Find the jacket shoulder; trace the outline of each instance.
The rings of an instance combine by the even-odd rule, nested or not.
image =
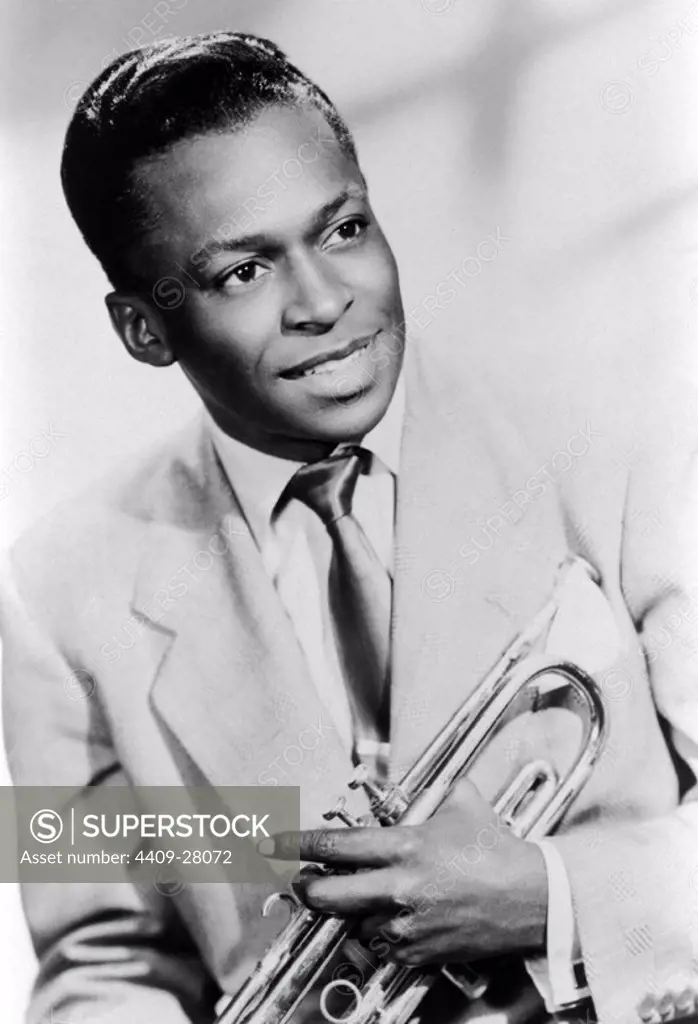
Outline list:
[[[124,460],[75,495],[61,502],[24,531],[4,554],[5,574],[11,572],[25,597],[31,603],[36,599],[43,604],[49,594],[52,603],[64,601],[80,587],[93,591],[104,587],[105,581],[132,576],[150,523],[156,518],[171,517],[174,522],[186,517],[186,509],[200,503],[205,483],[205,473],[199,453],[206,437],[203,421],[199,418],[165,440],[152,444],[136,459]]]

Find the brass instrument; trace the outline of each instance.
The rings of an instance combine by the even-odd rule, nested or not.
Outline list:
[[[360,769],[349,784],[352,789],[362,785],[369,795],[373,817],[383,826],[421,824],[433,815],[516,704],[531,712],[564,707],[583,719],[583,732],[578,754],[562,779],[548,762],[536,760],[523,767],[498,795],[492,807],[519,838],[541,838],[556,827],[586,782],[600,754],[606,733],[603,702],[593,679],[577,665],[532,653],[545,637],[559,606],[559,592],[569,570],[578,565],[596,582],[595,572],[584,560],[574,558],[564,562],[553,596],[511,645],[397,785],[379,786]],[[278,899],[292,904],[292,917],[257,965],[253,973],[217,1019],[216,1024],[286,1024],[350,934],[352,925],[342,918],[326,916],[306,908],[290,892],[271,896],[264,905],[264,916]],[[321,1007],[327,1020],[353,1024],[410,1024],[423,997],[438,978],[445,976],[471,999],[483,995],[488,982],[467,966],[416,968],[386,962],[377,967],[361,990],[346,979],[331,980],[322,990]],[[327,999],[331,992],[340,988],[353,994],[354,1010],[339,1018],[328,1010]],[[363,826],[369,822],[349,816],[342,800],[325,818],[338,817],[350,826]],[[552,686],[549,677],[558,677]]]

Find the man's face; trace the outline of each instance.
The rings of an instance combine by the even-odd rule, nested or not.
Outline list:
[[[266,110],[245,130],[184,141],[140,171],[160,219],[144,253],[167,345],[223,430],[256,448],[291,458],[314,458],[339,442],[359,439],[383,417],[394,391],[403,358],[403,314],[395,259],[370,207],[360,170],[342,151],[321,114],[313,108],[272,107]],[[178,295],[173,277],[186,287]]]

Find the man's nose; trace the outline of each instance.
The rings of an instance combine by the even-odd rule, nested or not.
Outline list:
[[[285,306],[283,319],[285,329],[290,331],[321,334],[331,329],[353,302],[353,296],[351,290],[332,267],[328,266],[322,259],[306,258],[298,261],[294,266],[289,289],[289,298]]]

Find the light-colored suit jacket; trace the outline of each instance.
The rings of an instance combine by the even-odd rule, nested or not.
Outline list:
[[[502,418],[467,392],[444,356],[433,350],[423,362],[416,351],[407,362],[407,404],[397,502],[392,663],[392,774],[400,776],[549,596],[558,566],[570,552],[583,554],[600,573],[601,585],[576,588],[562,607],[550,643],[592,669],[604,696],[611,729],[604,754],[555,838],[569,874],[587,975],[601,1021],[636,1021],[638,1004],[698,983],[698,813],[683,795],[681,763],[670,741],[678,707],[685,708],[684,756],[698,735],[695,661],[687,655],[696,633],[695,575],[685,544],[691,462],[686,451],[647,452],[636,474],[614,464],[592,426],[549,451],[545,469]],[[138,467],[58,509],[17,542],[4,565],[2,584],[6,742],[15,784],[74,786],[129,781],[135,784],[284,784],[301,786],[302,824],[316,826],[352,772],[351,759],[310,681],[303,656],[202,422],[196,422]],[[50,1020],[51,1006],[71,1020],[118,1024],[208,1022],[220,990],[235,990],[280,925],[259,919],[261,889],[251,886],[191,885],[173,898],[127,883],[25,886],[22,898],[41,967],[28,1021]],[[483,757],[474,778],[490,799],[513,768],[540,754],[564,761],[577,738],[571,717],[551,710],[504,731]],[[648,525],[647,510],[661,509],[658,527]],[[88,699],[76,700],[74,688],[84,687]]]

